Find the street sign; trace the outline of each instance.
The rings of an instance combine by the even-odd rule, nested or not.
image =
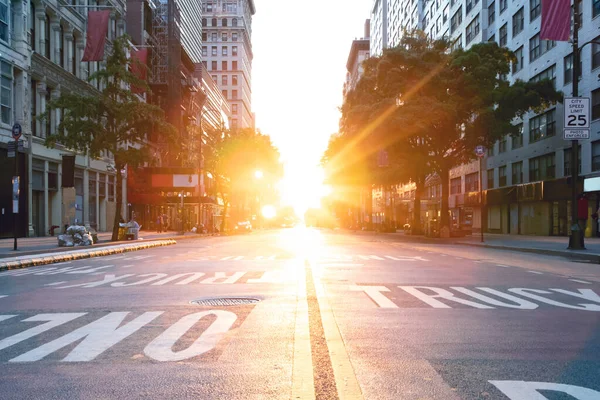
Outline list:
[[[564,140],[573,140],[590,139],[590,130],[588,129],[564,129],[563,132],[563,136]]]
[[[13,211],[14,215],[19,213],[19,194],[20,190],[19,187],[20,181],[20,177],[18,176],[14,176],[12,180],[12,184],[13,188],[12,191],[13,207]]]
[[[22,128],[20,124],[19,123],[15,123],[12,128],[12,135],[13,139],[17,140],[21,137],[22,133]]]
[[[481,145],[477,145],[475,151],[476,156],[480,158],[484,157],[485,153],[485,147]]]
[[[590,98],[580,97],[566,97],[564,103],[564,129],[590,129]]]

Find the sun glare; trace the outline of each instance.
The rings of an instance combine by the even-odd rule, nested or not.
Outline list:
[[[324,178],[324,173],[321,167],[316,166],[312,168],[304,168],[298,167],[298,163],[293,166],[286,166],[285,175],[281,184],[282,200],[283,204],[291,206],[299,217],[303,217],[305,212],[310,208],[321,208],[321,199],[329,194],[331,190],[328,186],[323,184]]]

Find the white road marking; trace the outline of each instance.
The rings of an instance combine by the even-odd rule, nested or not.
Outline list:
[[[115,256],[113,257],[103,258],[103,260],[113,260],[125,258],[125,256]]]
[[[54,282],[46,284],[45,286],[55,286],[63,284],[67,282],[68,281],[57,281],[59,282]]]
[[[436,299],[441,298],[447,300],[456,302],[465,305],[480,309],[495,309],[492,307],[456,297],[453,293],[445,289],[432,287],[420,286],[398,286],[398,287],[434,308],[453,308],[445,304]],[[423,289],[435,292],[437,294],[427,294],[422,291]]]
[[[573,279],[569,279],[570,281],[578,283],[587,284],[592,284],[592,282],[585,281],[583,280]]]
[[[275,255],[271,255],[273,256],[268,257],[268,260],[275,260],[277,256]]]
[[[511,268],[511,267],[507,265],[497,264],[496,266],[504,268]]]
[[[63,265],[73,263],[70,261],[65,261],[67,262],[53,263],[54,266],[60,265]]]
[[[0,295],[0,298],[4,298],[9,296],[8,295]]]
[[[383,260],[385,259],[375,255],[370,255],[370,257],[369,255],[370,259],[379,260]]]
[[[319,263],[320,266],[329,267],[357,267],[364,266],[364,264],[358,263],[352,263],[334,262],[327,262],[323,263]]]
[[[585,303],[581,303],[578,305],[572,305],[564,303],[549,299],[545,297],[540,296],[537,294],[544,294],[551,295],[552,292],[545,290],[534,289],[524,288],[512,288],[507,290],[508,291],[524,297],[527,297],[531,299],[536,300],[543,303],[555,306],[560,307],[572,309],[594,311],[600,311],[600,305]],[[593,292],[589,289],[581,289],[586,290],[586,294]],[[557,289],[553,290],[562,293],[569,294]]]
[[[119,282],[115,282],[110,285],[113,287],[126,287],[146,284],[147,283],[152,282],[159,279],[165,278],[167,275],[166,273],[150,273],[146,274],[137,275],[140,277],[149,277],[149,278],[134,282],[130,283]]]
[[[222,261],[227,260],[229,260],[235,257],[233,256],[229,256],[221,258]]]
[[[21,321],[22,322],[46,322],[46,323],[33,327],[24,331],[0,340],[0,350],[4,349],[28,339],[65,323],[69,322],[86,314],[87,313],[59,313],[55,314],[39,314]]]
[[[545,382],[511,381],[488,381],[504,394],[511,400],[545,400],[549,399],[538,391],[560,392],[568,395],[577,400],[596,400],[600,398],[600,392],[584,387],[559,383]]]
[[[0,322],[2,322],[2,321],[18,316],[16,315],[0,315]]]
[[[238,261],[243,259],[245,257],[243,256],[238,256],[233,259],[236,261]]]
[[[215,272],[215,275],[216,276],[204,279],[201,283],[206,284],[234,284],[238,280],[244,276],[247,272],[236,272],[232,274],[232,275],[228,277],[225,272]],[[217,281],[223,279],[222,283]]]
[[[352,291],[363,291],[381,308],[398,308],[398,306],[390,300],[384,295],[380,292],[389,292],[390,290],[384,286],[363,286],[353,285],[348,288]]]
[[[527,270],[528,273],[542,275],[540,274],[544,274],[542,272],[529,270],[528,272]]]
[[[123,326],[119,326],[130,312],[113,312],[93,322],[75,330],[61,337],[36,348],[8,361],[10,362],[30,362],[40,360],[52,353],[69,345],[83,339],[62,361],[72,362],[91,361],[106,350],[132,334],[156,318],[164,312],[160,311],[156,312],[146,312]]]
[[[263,256],[257,256],[256,255],[255,260],[262,260],[263,258]]]
[[[122,268],[127,268],[134,267],[134,265],[132,264],[128,265],[123,265]]]
[[[158,361],[180,361],[201,355],[213,349],[235,322],[237,318],[236,314],[223,310],[211,310],[188,315],[183,317],[151,342],[144,349],[144,353],[151,358]],[[217,317],[208,328],[196,339],[194,343],[187,348],[176,352],[172,349],[176,342],[198,322],[203,318],[212,315]]]
[[[183,273],[168,277],[157,282],[152,283],[152,285],[163,285],[167,283],[189,275],[191,276],[175,284],[180,285],[185,285],[190,283],[204,276],[206,274],[201,272],[196,272],[198,273]]]
[[[369,257],[367,256],[362,255],[358,255],[358,259],[359,258],[363,260],[369,260]]]
[[[168,259],[172,257],[170,256],[164,256],[160,258],[164,259]]]

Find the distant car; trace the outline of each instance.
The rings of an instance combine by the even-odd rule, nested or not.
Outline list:
[[[249,221],[242,221],[244,222],[239,222],[235,225],[234,230],[237,233],[243,233],[250,232],[252,231],[252,227]]]

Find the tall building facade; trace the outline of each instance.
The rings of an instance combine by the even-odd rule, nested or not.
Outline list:
[[[8,2],[0,19],[0,69],[2,76],[1,92],[0,157],[0,203],[0,237],[11,236],[13,229],[10,184],[15,159],[7,158],[6,146],[10,140],[10,129],[15,123],[22,127],[23,149],[19,151],[20,203],[16,229],[19,236],[46,236],[52,228],[74,223],[84,224],[100,231],[111,230],[115,213],[124,213],[126,201],[126,195],[121,206],[115,203],[115,173],[111,156],[105,155],[97,159],[80,154],[75,154],[59,145],[48,149],[44,144],[45,136],[56,131],[61,114],[56,110],[43,121],[37,118],[46,111],[47,103],[65,91],[93,94],[102,89],[97,81],[88,82],[88,77],[102,66],[102,62],[81,62],[85,44],[87,9],[44,0],[26,2]],[[87,2],[92,11],[95,5],[111,7],[105,52],[110,52],[112,39],[125,32],[124,16],[126,7],[122,0]],[[67,171],[63,162],[63,155],[75,156],[75,171]],[[74,187],[63,187],[63,176],[74,173]]]
[[[529,113],[515,123],[521,128],[521,135],[514,137],[506,136],[489,149],[480,172],[477,162],[456,167],[450,173],[450,205],[453,222],[457,225],[470,225],[475,228],[498,233],[547,235],[568,235],[570,227],[570,178],[572,167],[570,161],[571,142],[563,140],[563,104],[557,104],[539,114]],[[517,58],[507,78],[511,81],[551,78],[557,88],[568,96],[572,93],[573,69],[571,43],[540,40],[541,0],[461,0],[431,1],[398,1],[403,4],[401,9],[409,10],[416,2],[423,12],[418,27],[434,38],[447,37],[455,48],[466,48],[480,42],[493,41],[514,51]],[[591,139],[580,141],[580,161],[579,170],[586,180],[600,175],[600,84],[598,78],[600,71],[600,46],[589,42],[600,41],[600,1],[582,0],[580,4],[580,19],[581,75],[579,79],[579,97],[590,97],[592,105]],[[597,222],[590,216],[598,210],[600,203],[597,193],[589,192],[589,216],[585,229],[588,236],[600,234]],[[434,179],[427,189],[430,215],[437,215],[441,189]],[[478,177],[481,172],[483,180],[485,214],[480,207]],[[400,198],[410,198],[411,187],[400,189]],[[386,37],[394,36],[398,32],[387,32]]]
[[[251,38],[252,34],[252,17],[256,11],[254,0],[202,0],[202,53],[205,66],[212,78],[220,88],[224,97],[228,99],[231,106],[231,128],[255,128],[255,119],[252,110],[252,87],[251,83],[253,54]]]

